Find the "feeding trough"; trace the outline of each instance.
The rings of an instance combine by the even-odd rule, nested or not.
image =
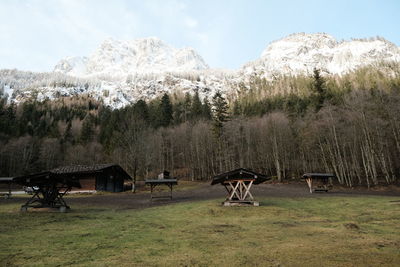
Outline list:
[[[211,185],[220,184],[224,186],[227,191],[227,197],[223,204],[225,206],[235,206],[246,205],[259,206],[259,202],[255,201],[251,191],[252,184],[256,185],[261,183],[269,179],[267,176],[263,175],[247,169],[240,168],[231,171],[214,176]]]
[[[27,211],[28,208],[56,208],[63,212],[70,208],[66,203],[63,198],[72,188],[81,188],[99,191],[118,192],[122,192],[124,188],[124,180],[131,180],[131,178],[119,165],[113,164],[96,164],[94,165],[82,165],[66,166],[42,172],[13,178],[13,182],[29,188],[33,196],[21,207],[21,211]]]
[[[310,192],[310,193],[317,192],[327,192],[333,188],[332,183],[332,178],[333,178],[337,177],[333,174],[331,173],[305,173],[302,177],[302,179],[305,179],[309,188]]]
[[[21,206],[21,211],[26,211],[30,208],[48,208],[59,209],[60,212],[65,212],[69,207],[63,199],[64,195],[74,187],[80,188],[81,186],[78,179],[74,177],[69,176],[65,176],[55,175],[50,172],[43,172],[41,173],[13,178],[14,182],[21,185],[32,188],[33,195],[25,204]]]

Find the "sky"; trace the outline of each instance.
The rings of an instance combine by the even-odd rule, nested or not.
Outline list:
[[[400,0],[331,0],[327,1],[307,0],[300,1],[286,0],[118,0],[0,0],[0,69],[7,68],[35,71],[51,71],[59,60],[67,56],[88,56],[107,38],[126,40],[154,36],[177,48],[188,47],[194,48],[212,68],[236,69],[249,61],[257,59],[269,43],[293,33],[302,32],[311,33],[324,32],[333,36],[338,40],[380,36],[400,46]]]

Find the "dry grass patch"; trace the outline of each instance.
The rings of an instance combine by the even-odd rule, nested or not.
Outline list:
[[[400,214],[400,205],[392,205],[398,199],[391,197],[332,197],[324,198],[291,199],[287,198],[263,198],[260,207],[221,207],[219,201],[210,201],[185,203],[139,210],[123,210],[101,209],[76,205],[70,213],[19,213],[17,204],[4,205],[0,207],[0,237],[2,241],[0,252],[1,265],[36,266],[50,265],[99,266],[240,266],[362,266],[367,265],[396,266],[400,260],[400,230],[398,226]]]

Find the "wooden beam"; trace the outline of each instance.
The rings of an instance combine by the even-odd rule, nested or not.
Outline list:
[[[310,193],[312,193],[312,178],[306,178],[306,181],[309,187]]]
[[[237,192],[238,191],[236,191],[239,185],[239,183],[235,183],[237,184],[234,186],[233,185],[230,181],[229,184],[230,185],[232,189],[231,194],[230,194],[228,199],[231,200],[232,200],[232,199],[235,194],[238,198],[239,200],[240,198],[240,197]]]
[[[250,182],[247,187],[244,182],[243,185],[246,191],[245,192],[243,199],[246,199],[247,195],[249,195],[249,197],[252,201],[254,199],[250,191],[250,189],[253,183],[253,181],[250,181]]]

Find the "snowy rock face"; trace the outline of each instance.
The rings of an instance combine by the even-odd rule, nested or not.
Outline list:
[[[66,57],[58,62],[54,69],[54,71],[63,73],[67,73],[73,76],[78,76],[82,73],[85,73],[86,69],[87,58],[85,57]]]
[[[159,39],[154,37],[125,41],[121,41],[110,39],[105,40],[88,58],[70,57],[64,59],[59,62],[54,69],[54,71],[74,76],[93,76],[106,75],[116,77],[122,77],[131,74],[136,74],[170,72],[177,72],[197,70],[208,69],[208,65],[204,61],[200,55],[190,48],[177,49],[170,46]]]
[[[330,35],[321,33],[313,34],[298,33],[290,35],[280,40],[271,43],[262,53],[259,59],[245,65],[242,70],[246,74],[252,74],[257,73],[269,77],[276,75],[297,75],[304,74],[308,75],[316,68],[320,69],[329,74],[344,74],[364,66],[385,61],[391,61],[400,62],[400,48],[386,40],[382,39],[356,40],[338,42]]]
[[[235,97],[238,90],[244,86],[248,87],[254,75],[260,76],[271,79],[277,76],[292,75],[311,75],[314,68],[321,69],[325,75],[343,74],[364,66],[389,61],[400,62],[400,48],[384,39],[355,40],[338,42],[331,36],[327,34],[310,34],[300,33],[291,35],[268,45],[259,59],[248,63],[238,70],[231,71],[214,69],[210,69],[201,57],[191,48],[176,49],[156,38],[147,38],[128,41],[106,40],[88,57],[68,57],[61,60],[51,73],[36,73],[13,70],[0,70],[0,95],[7,96],[9,101],[20,102],[32,97],[41,100],[80,95],[85,95],[102,101],[107,105],[117,109],[141,99],[149,100],[166,93],[181,95],[187,93],[198,92],[202,98],[211,98],[217,90],[227,95]]]

